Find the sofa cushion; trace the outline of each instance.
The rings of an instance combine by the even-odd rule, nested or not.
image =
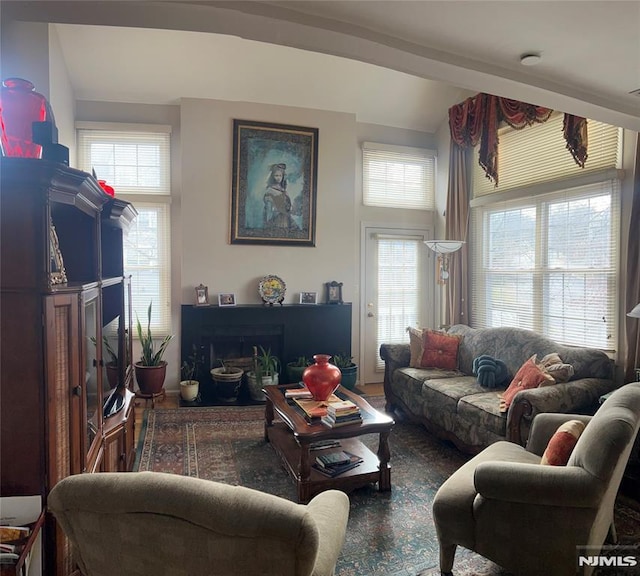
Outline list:
[[[406,328],[410,339],[410,361],[409,366],[413,368],[418,368],[420,367],[423,351],[423,330],[419,328],[410,327]]]
[[[561,425],[553,435],[549,441],[541,459],[541,464],[545,465],[562,466],[566,465],[575,446],[579,438],[585,427],[585,423],[578,420],[569,420]]]
[[[506,437],[506,413],[500,412],[498,398],[499,393],[494,390],[468,395],[463,397],[458,401],[457,412],[460,418],[473,422],[476,426],[489,431],[499,436]]]
[[[521,366],[507,389],[502,395],[500,403],[500,411],[507,412],[516,394],[522,390],[524,390],[537,387],[545,382],[553,382],[553,378],[542,368],[536,362],[536,355],[534,354]]]
[[[457,336],[447,334],[443,332],[428,330],[423,331],[423,352],[421,360],[421,367],[427,367],[438,368],[448,370],[455,370],[457,367],[457,360],[458,350],[461,338]]]
[[[425,415],[437,425],[448,430],[456,430],[458,422],[458,403],[460,399],[466,396],[484,392],[478,383],[475,377],[460,375],[455,377],[429,380],[424,381],[421,389],[420,400],[426,411]]]

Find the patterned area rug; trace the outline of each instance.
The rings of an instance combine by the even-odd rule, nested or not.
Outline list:
[[[337,566],[336,576],[438,576],[438,546],[430,505],[438,488],[446,478],[464,463],[468,458],[450,445],[433,438],[422,426],[397,420],[390,438],[392,473],[392,492],[380,494],[374,485],[350,493],[351,506],[346,542]],[[139,443],[135,469],[179,474],[250,487],[295,501],[296,494],[294,482],[285,471],[270,445],[263,440],[263,408],[259,406],[241,407],[223,407],[146,410]],[[508,576],[499,567],[476,554],[458,547],[454,568],[456,576]],[[616,506],[617,527],[621,543],[636,543],[640,541],[640,512],[625,506]],[[371,435],[361,438],[369,448],[376,451],[378,436]],[[370,397],[369,402],[381,410],[384,405],[384,397]]]

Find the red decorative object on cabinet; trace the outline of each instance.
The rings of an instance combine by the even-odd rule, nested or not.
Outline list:
[[[34,86],[30,81],[19,78],[7,78],[2,84],[0,103],[0,140],[3,156],[11,156],[37,158],[42,158],[42,145],[33,142],[33,122],[51,121],[55,126],[55,123],[51,109],[45,97],[34,91]]]
[[[340,369],[336,366],[330,363],[331,356],[324,354],[318,354],[313,356],[316,363],[306,368],[303,373],[302,380],[313,396],[314,400],[319,401],[326,401],[337,388],[340,384],[342,376]]]
[[[98,182],[101,187],[105,193],[113,197],[115,197],[115,191],[113,187],[107,184],[105,180],[98,180]]]

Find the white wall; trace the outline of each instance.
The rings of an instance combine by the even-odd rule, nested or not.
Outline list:
[[[219,292],[234,292],[238,304],[259,304],[258,281],[266,274],[278,274],[287,284],[285,303],[297,302],[300,291],[316,291],[323,298],[324,283],[333,280],[344,282],[343,299],[353,303],[352,353],[358,358],[360,334],[358,311],[359,307],[360,257],[359,232],[361,219],[413,223],[430,225],[427,212],[380,210],[361,206],[361,178],[360,142],[366,140],[433,148],[434,135],[379,126],[357,124],[354,115],[307,109],[238,102],[194,99],[183,99],[179,106],[158,106],[96,102],[77,102],[75,119],[83,121],[155,123],[172,125],[172,265],[173,325],[176,336],[168,351],[169,368],[166,385],[167,390],[178,390],[179,372],[180,305],[194,303],[196,284],[208,285],[211,302],[216,301]],[[233,245],[229,244],[233,119],[252,120],[319,128],[316,239],[316,247]]]

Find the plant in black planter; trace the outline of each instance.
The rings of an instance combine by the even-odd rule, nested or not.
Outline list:
[[[287,383],[296,383],[302,381],[302,375],[305,369],[309,366],[313,364],[313,360],[311,360],[305,356],[299,356],[297,360],[287,363],[286,367],[287,377]]]
[[[139,361],[134,364],[136,378],[141,394],[159,394],[162,390],[166,374],[166,370],[167,362],[163,360],[163,356],[170,341],[174,335],[166,335],[156,350],[150,328],[152,308],[152,302],[149,303],[147,314],[148,321],[146,329],[143,330],[139,319],[136,315],[137,325],[137,335],[142,347],[142,353]]]
[[[233,402],[237,400],[244,371],[243,369],[228,365],[220,358],[221,367],[211,369],[210,373],[216,385],[216,394],[221,401],[228,402]]]
[[[358,367],[353,361],[353,356],[337,354],[332,357],[332,363],[340,369],[342,376],[341,385],[350,390],[354,390],[356,384]]]

